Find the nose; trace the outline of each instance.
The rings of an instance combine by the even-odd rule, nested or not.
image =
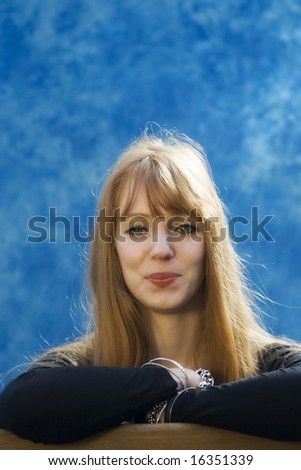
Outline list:
[[[150,253],[152,258],[156,258],[162,260],[169,259],[173,258],[175,254],[174,249],[172,243],[168,238],[168,234],[166,228],[158,228],[157,232],[153,235],[153,239],[151,243],[151,251]]]

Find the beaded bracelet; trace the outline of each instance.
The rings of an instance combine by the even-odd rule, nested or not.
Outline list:
[[[214,379],[209,371],[201,368],[195,371],[200,375],[201,380],[198,386],[198,388],[200,388],[202,389],[208,386],[210,386],[214,385]]]
[[[151,424],[155,424],[159,422],[162,415],[167,405],[167,400],[165,400],[159,403],[155,404],[154,404],[150,411],[147,412],[146,417],[146,422]]]

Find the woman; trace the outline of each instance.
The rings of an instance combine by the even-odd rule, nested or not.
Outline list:
[[[92,333],[79,341],[48,352],[26,372],[11,382],[3,392],[0,403],[0,426],[32,441],[58,443],[77,440],[124,422],[193,422],[281,440],[301,440],[301,352],[298,347],[277,339],[265,331],[258,321],[251,295],[243,276],[240,262],[225,231],[227,225],[222,204],[212,181],[202,148],[186,137],[167,134],[160,136],[143,136],[132,144],[120,157],[105,185],[100,201],[90,256],[90,276],[93,306],[94,329]]]

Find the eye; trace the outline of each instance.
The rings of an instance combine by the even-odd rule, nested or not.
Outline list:
[[[132,226],[125,232],[132,236],[144,234],[147,232],[147,228],[143,226]]]
[[[175,231],[181,234],[186,234],[195,233],[196,231],[196,227],[188,223],[186,224],[182,224],[175,228]]]

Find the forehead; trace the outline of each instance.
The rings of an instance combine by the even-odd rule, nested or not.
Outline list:
[[[162,214],[167,211],[165,211],[162,206],[161,208],[159,203],[150,198],[145,189],[141,187],[136,190],[134,194],[130,191],[129,187],[124,188],[120,202],[120,210],[121,214],[132,215],[153,215]]]
[[[150,173],[146,171],[136,174],[126,175],[126,177],[119,181],[116,194],[112,202],[115,209],[118,208],[121,214],[127,215],[133,212],[146,212],[154,216],[161,215],[164,213],[173,214],[188,214],[196,205],[196,200],[187,181],[178,182],[172,177],[165,177],[166,175],[158,173]]]

